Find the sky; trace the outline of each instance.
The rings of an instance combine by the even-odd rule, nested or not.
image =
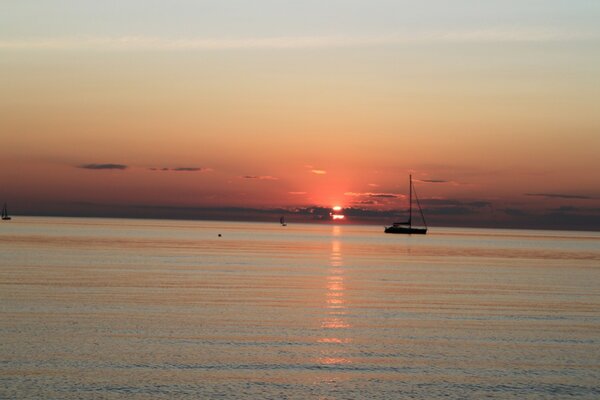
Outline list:
[[[600,24],[600,2],[579,0],[505,1],[266,0],[244,1],[18,1],[0,2],[0,167],[3,174],[0,197],[14,214],[268,219],[284,212],[299,220],[314,218],[336,204],[345,208],[349,221],[382,223],[403,215],[407,207],[408,177],[410,173],[430,225],[487,226],[600,230]]]

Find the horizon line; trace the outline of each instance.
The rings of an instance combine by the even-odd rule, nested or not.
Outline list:
[[[131,215],[123,216],[116,213],[101,215],[75,215],[57,211],[53,212],[16,213],[10,214],[14,217],[69,218],[112,219],[150,220],[195,221],[247,222],[279,224],[279,220],[267,219],[266,213],[259,215],[241,217],[237,218],[225,218],[221,216],[209,216],[205,215],[201,217],[164,215]],[[550,231],[589,232],[600,233],[600,229],[593,226],[562,226],[556,225],[538,226],[530,221],[509,220],[500,222],[496,221],[464,221],[451,224],[442,222],[432,225],[428,223],[428,228],[460,228],[483,229]],[[289,220],[288,224],[317,224],[344,225],[383,226],[391,224],[370,218],[355,217],[346,219],[342,222],[329,219],[312,219],[306,218]]]

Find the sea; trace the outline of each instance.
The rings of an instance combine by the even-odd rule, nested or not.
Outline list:
[[[285,228],[277,223],[30,217],[17,216],[0,224],[0,399],[546,399],[600,399],[600,232],[582,232],[451,228],[431,227],[427,235],[384,235],[382,226],[289,223]]]

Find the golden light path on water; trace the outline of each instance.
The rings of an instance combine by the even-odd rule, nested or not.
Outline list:
[[[0,226],[0,399],[194,399],[198,398],[323,399],[342,400],[407,398],[430,399],[600,399],[600,233],[434,228],[424,237],[385,235],[382,227],[357,225],[253,223],[210,221],[177,221],[19,217]]]
[[[321,343],[339,344],[351,342],[351,338],[346,336],[347,328],[352,327],[345,318],[347,306],[345,298],[344,273],[343,267],[342,244],[340,238],[342,228],[339,226],[332,227],[332,234],[330,264],[327,273],[325,309],[327,314],[323,320],[321,326],[329,336],[317,340]],[[347,364],[351,362],[348,358],[340,356],[340,349],[333,347],[325,349],[317,362],[327,365],[338,364]]]

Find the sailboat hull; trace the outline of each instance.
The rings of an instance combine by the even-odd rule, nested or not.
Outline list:
[[[411,227],[393,226],[388,226],[390,227],[385,227],[384,233],[402,234],[426,234],[427,230],[427,228],[415,228]]]

